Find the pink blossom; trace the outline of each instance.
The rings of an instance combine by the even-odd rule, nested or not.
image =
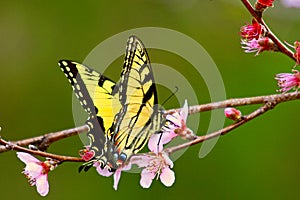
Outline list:
[[[245,46],[242,46],[243,50],[244,48],[246,53],[258,52],[260,48],[260,46],[258,42],[258,40],[254,39],[253,39],[249,41],[245,40],[241,40],[241,44]]]
[[[159,177],[162,183],[167,186],[171,186],[175,180],[175,173],[169,168],[173,168],[173,163],[169,157],[164,153],[162,152],[163,148],[163,145],[171,141],[175,137],[179,136],[189,137],[183,134],[186,133],[192,134],[192,131],[187,128],[186,123],[188,112],[189,111],[187,101],[185,101],[184,105],[180,112],[175,112],[171,115],[168,115],[166,118],[168,122],[162,129],[162,133],[152,135],[149,140],[148,146],[151,152],[147,154],[137,155],[133,155],[129,161],[118,168],[115,172],[111,172],[108,167],[101,167],[100,161],[94,162],[94,166],[99,174],[103,176],[109,176],[114,175],[114,189],[117,190],[118,186],[121,176],[121,171],[126,171],[131,169],[132,164],[136,164],[139,168],[145,168],[142,170],[140,183],[143,188],[149,188],[153,180],[156,176]]]
[[[262,30],[263,30],[261,25],[255,20],[253,20],[251,25],[249,25],[249,24],[242,27],[241,28],[240,30],[241,34],[240,32],[242,39],[243,39],[248,41],[254,39],[258,39],[260,36],[262,32]]]
[[[163,145],[168,143],[174,138],[180,135],[184,137],[190,137],[190,135],[182,135],[185,134],[192,134],[191,130],[187,128],[186,123],[188,112],[189,111],[187,102],[185,99],[185,102],[180,112],[174,112],[173,114],[169,115],[166,116],[166,121],[167,121],[166,125],[162,128],[162,132],[159,134],[153,134],[150,138],[148,143],[148,147],[152,152],[157,153],[162,151],[163,147]]]
[[[17,152],[17,156],[20,160],[26,164],[26,166],[24,169],[23,173],[26,177],[27,178],[30,185],[32,186],[36,185],[38,193],[42,196],[46,196],[47,195],[49,191],[48,176],[49,171],[53,170],[56,166],[55,162],[51,160],[49,160],[42,162],[37,159],[29,154],[27,153],[21,152]]]
[[[278,85],[281,89],[277,91],[280,92],[284,93],[292,89],[298,89],[300,86],[300,74],[298,70],[292,70],[293,73],[283,73],[277,74],[275,78],[278,82]]]
[[[161,182],[166,186],[168,187],[172,186],[175,181],[175,173],[169,168],[173,168],[173,163],[171,159],[166,154],[162,152],[163,153],[154,154],[156,153],[151,153],[140,155],[133,156],[130,160],[131,164],[136,164],[139,168],[144,168],[141,173],[140,185],[144,188],[149,188],[154,178],[160,178]]]
[[[262,52],[266,50],[271,50],[276,51],[277,49],[272,40],[267,37],[263,37],[258,39],[253,39],[249,41],[246,40],[242,40],[241,43],[243,45],[242,48],[246,50],[244,51],[247,53],[257,52],[256,55],[257,55]]]
[[[240,111],[234,108],[230,107],[224,109],[224,113],[226,117],[232,120],[237,121],[241,119],[242,115]]]
[[[121,171],[128,170],[130,169],[132,164],[136,164],[139,168],[143,168],[141,174],[140,185],[144,188],[149,188],[152,182],[155,177],[159,178],[164,185],[168,187],[172,185],[175,181],[175,173],[170,169],[173,167],[173,163],[166,153],[162,152],[163,148],[163,145],[171,141],[175,137],[176,137],[182,133],[189,131],[189,133],[193,133],[186,127],[186,122],[189,111],[187,101],[185,101],[184,105],[180,112],[175,112],[171,115],[168,115],[166,118],[168,122],[162,129],[162,134],[155,134],[150,137],[148,144],[148,146],[151,151],[149,154],[133,155],[127,164],[117,170],[114,175],[114,188],[117,189],[118,183],[121,175]]]

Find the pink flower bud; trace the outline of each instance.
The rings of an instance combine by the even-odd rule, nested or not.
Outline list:
[[[95,152],[89,149],[89,147],[85,147],[87,148],[79,151],[79,154],[84,161],[88,161],[94,157],[95,156]]]
[[[253,20],[251,25],[249,24],[242,27],[241,26],[240,32],[240,36],[241,34],[242,39],[247,40],[258,39],[262,33],[263,31],[263,29],[261,25],[255,20]]]
[[[270,7],[274,6],[273,5],[274,0],[257,0],[256,6]]]
[[[230,107],[229,108],[225,108],[224,113],[226,117],[230,119],[235,121],[239,121],[241,119],[242,115],[240,111],[234,108]]]

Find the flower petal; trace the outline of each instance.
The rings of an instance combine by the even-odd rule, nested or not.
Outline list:
[[[164,160],[165,164],[166,165],[170,167],[171,168],[173,168],[173,164],[174,165],[172,160],[170,158],[166,153],[163,153],[162,156]]]
[[[172,186],[175,181],[175,174],[170,168],[166,167],[162,169],[162,172],[160,176],[160,179],[163,184],[168,187]]]
[[[144,188],[148,188],[150,187],[153,180],[155,176],[155,173],[153,173],[148,170],[147,171],[147,167],[146,169],[142,170],[140,182],[140,185]]]
[[[33,178],[37,178],[38,177],[42,174],[43,170],[43,169],[42,165],[38,164],[34,162],[30,162],[32,163],[27,163],[26,167],[24,169],[25,173],[29,176]]]
[[[118,186],[118,185],[121,175],[122,168],[118,168],[120,169],[117,169],[114,175],[114,183],[113,187],[116,191]]]
[[[188,115],[189,110],[187,100],[185,100],[185,101],[180,114],[182,119],[185,121],[183,122],[186,122]]]
[[[182,119],[180,114],[178,113],[180,112],[176,112],[170,115],[167,115],[166,118],[167,120],[172,122],[172,123],[168,125],[169,130],[170,129],[173,129],[181,127],[181,123]]]
[[[48,194],[49,190],[49,186],[47,174],[43,175],[37,178],[36,181],[36,185],[38,193],[42,196],[46,196]]]
[[[38,159],[27,153],[21,152],[17,152],[17,156],[20,160],[26,164],[31,162],[40,163],[40,161]]]
[[[131,157],[130,162],[131,164],[135,164],[139,166],[137,167],[147,167],[149,165],[150,161],[153,161],[151,160],[156,159],[156,155],[155,154],[153,155],[147,154],[144,154],[140,155],[135,155]]]
[[[107,177],[111,176],[113,173],[112,171],[111,173],[105,165],[104,169],[102,169],[100,164],[98,163],[100,162],[95,162],[93,166],[96,167],[97,172],[101,175]]]
[[[155,153],[161,152],[163,148],[163,144],[161,140],[160,142],[162,135],[160,134],[153,134],[150,138],[148,142],[148,147],[150,150],[151,151]]]
[[[178,136],[178,134],[177,134],[173,131],[169,131],[171,132],[164,132],[162,133],[161,142],[162,144],[166,144],[168,143],[174,138]]]

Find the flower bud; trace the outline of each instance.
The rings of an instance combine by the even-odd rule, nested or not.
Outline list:
[[[242,116],[241,112],[238,110],[234,108],[230,107],[229,108],[225,108],[224,113],[226,117],[232,120],[237,121],[241,120]]]

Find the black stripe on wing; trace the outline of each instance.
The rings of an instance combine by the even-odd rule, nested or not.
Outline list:
[[[76,96],[80,102],[80,103],[88,114],[95,114],[95,109],[94,104],[81,76],[79,72],[77,67],[77,63],[72,61],[66,60],[59,60],[59,65],[72,86],[73,89]],[[88,68],[86,68],[86,73],[91,74],[93,74],[91,72],[92,70]]]
[[[119,88],[119,97],[122,107],[115,121],[116,121],[114,140],[115,147],[120,152],[125,153],[129,157],[143,148],[147,142],[150,136],[161,128],[155,124],[159,123],[157,119],[158,110],[157,105],[158,104],[157,93],[152,70],[147,52],[142,42],[135,36],[131,36],[128,40],[126,48],[126,53],[123,68],[118,86]]]
[[[79,64],[79,63],[67,60],[60,60],[59,65],[72,86],[74,92],[80,103],[85,110],[89,115],[89,117],[86,123],[90,129],[88,135],[90,139],[91,145],[91,149],[95,151],[95,155],[102,155],[102,151],[104,144],[106,140],[105,133],[103,118],[97,116],[98,110],[95,106],[90,94],[87,88],[86,84],[82,78],[82,76],[89,77],[86,79],[95,80],[100,80],[95,83],[100,85],[103,81],[107,79],[107,78],[103,76],[91,69],[86,66]]]

